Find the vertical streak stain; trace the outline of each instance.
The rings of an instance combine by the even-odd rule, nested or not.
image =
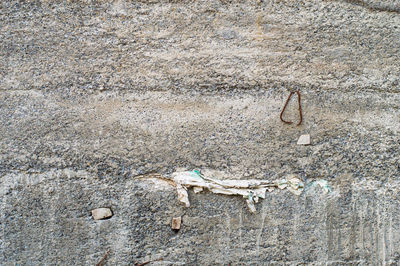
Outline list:
[[[266,216],[266,212],[264,206],[262,208],[262,213],[261,211],[262,217],[261,225],[259,231],[259,232],[257,236],[257,242],[256,240],[257,250],[257,257],[259,257],[260,243],[262,235],[265,222]]]

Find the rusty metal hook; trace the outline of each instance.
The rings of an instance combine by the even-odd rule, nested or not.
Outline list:
[[[298,127],[302,122],[302,118],[303,120],[302,114],[301,103],[301,99],[300,92],[298,90],[294,92],[292,91],[291,91],[280,114],[280,117],[281,121],[287,124],[291,124],[294,122],[289,121],[285,121],[283,118],[283,114],[290,100],[291,96],[295,93],[297,93],[298,99],[298,103],[299,109],[298,107],[299,112],[300,120],[297,125]]]

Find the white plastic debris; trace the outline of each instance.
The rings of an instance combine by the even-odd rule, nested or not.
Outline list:
[[[256,213],[256,208],[254,202],[250,197],[249,195],[249,199],[246,199],[246,202],[249,208],[252,213]]]
[[[277,185],[279,189],[284,189],[286,188],[291,192],[296,195],[300,195],[303,191],[304,189],[304,185],[302,181],[294,176],[295,175],[291,175],[284,179],[280,180]]]
[[[179,184],[176,184],[177,191],[178,195],[178,200],[185,204],[186,207],[190,207],[190,203],[188,197],[187,188],[178,183]]]
[[[201,187],[193,187],[193,190],[196,194],[202,192],[203,190],[203,188]]]
[[[297,143],[299,145],[309,145],[311,144],[310,135],[308,134],[304,134],[306,135],[301,135],[298,140]]]
[[[246,199],[247,205],[252,213],[256,213],[255,203],[257,203],[260,198],[264,199],[266,191],[270,191],[277,187],[281,189],[287,188],[289,191],[297,195],[300,195],[304,188],[303,184],[297,177],[292,176],[277,183],[271,182],[267,180],[218,180],[203,176],[199,171],[186,171],[182,172],[176,172],[171,175],[172,179],[176,185],[179,201],[185,204],[186,208],[190,206],[187,190],[188,188],[193,187],[195,193],[198,193],[205,189],[217,194],[234,195],[239,195]]]
[[[325,193],[327,193],[331,192],[331,186],[330,188],[328,181],[326,180],[321,179],[317,180],[313,182],[312,181],[312,186],[318,186],[322,188]]]

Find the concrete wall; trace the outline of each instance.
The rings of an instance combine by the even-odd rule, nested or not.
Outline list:
[[[105,265],[126,265],[160,259],[154,265],[290,264],[335,265],[339,264],[396,265],[400,263],[399,138],[400,1],[282,1],[173,1],[169,2],[101,1],[90,3],[78,1],[43,1],[29,2],[3,1],[0,5],[0,211],[1,215],[0,260],[2,265],[96,264],[109,249]],[[151,172],[167,176],[181,168],[218,171],[219,178],[277,180],[293,173],[307,185],[300,197],[285,191],[274,191],[256,205],[257,213],[251,214],[242,198],[204,193],[188,193],[193,206],[186,208],[178,202],[175,189],[165,182],[151,178]],[[300,126],[283,124],[278,117],[290,90],[301,91],[303,122]],[[91,218],[90,210],[109,206],[113,212],[111,219],[96,221]],[[284,114],[287,120],[298,121],[297,103],[293,98]],[[326,179],[333,190],[329,193],[309,185],[317,179]],[[171,217],[182,216],[182,228],[177,233],[170,228]],[[311,134],[311,145],[305,146],[295,144],[301,134]]]

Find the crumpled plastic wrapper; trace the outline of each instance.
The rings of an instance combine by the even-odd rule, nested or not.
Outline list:
[[[304,184],[299,179],[294,176],[290,176],[286,179],[283,179],[278,182],[271,182],[267,180],[218,180],[204,176],[199,171],[193,170],[195,171],[190,171],[176,172],[172,174],[171,179],[176,185],[179,201],[185,204],[186,207],[190,207],[190,202],[188,196],[187,189],[192,187],[195,193],[199,193],[205,189],[217,194],[234,195],[239,195],[246,199],[246,202],[252,214],[256,212],[255,204],[261,199],[265,198],[266,191],[271,191],[275,188],[286,189],[296,195],[300,195],[304,189]]]
[[[309,186],[307,187],[313,187],[318,186],[322,189],[324,193],[330,193],[332,190],[327,180],[319,179],[318,180],[311,182]]]
[[[280,180],[277,185],[279,189],[287,189],[291,192],[296,195],[300,195],[303,191],[304,189],[304,185],[302,181],[301,183],[301,180],[297,178],[293,175],[291,175],[284,179]]]

